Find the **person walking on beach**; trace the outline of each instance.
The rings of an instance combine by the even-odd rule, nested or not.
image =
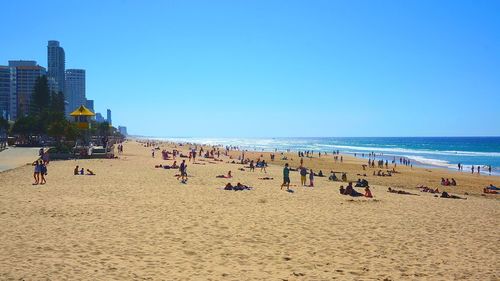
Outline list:
[[[288,191],[289,189],[290,183],[289,172],[290,172],[288,163],[286,163],[284,168],[283,171],[283,185],[282,183],[281,188],[282,190],[285,185],[287,188]]]
[[[187,166],[185,162],[185,160],[183,160],[179,167],[180,174],[177,178],[178,180],[181,179],[181,181],[185,182],[187,179],[187,174],[186,169],[187,171]]]
[[[490,164],[488,167],[489,176],[490,174],[491,176],[491,171],[492,169]]]
[[[307,171],[305,167],[301,166],[300,169],[301,181],[301,185],[304,186],[306,185],[306,179]]]
[[[480,166],[478,165],[477,170],[478,176],[480,173]]]
[[[261,166],[261,173],[263,170],[266,174],[267,173],[266,168],[267,164],[264,159],[263,161],[262,159]]]
[[[196,153],[196,149],[193,149],[192,153],[193,163],[195,163]]]
[[[40,162],[40,184],[42,185],[46,183],[45,175],[47,175],[47,167],[45,163],[41,159]]]
[[[312,169],[310,169],[309,175],[310,185],[308,186],[313,187],[314,187],[314,173]]]
[[[472,170],[472,174],[474,174],[474,169],[475,169],[474,165],[472,165],[471,170]]]
[[[41,167],[38,160],[37,160],[31,164],[34,166],[34,172],[33,176],[35,181],[33,184],[34,185],[38,185],[40,180],[40,177]]]

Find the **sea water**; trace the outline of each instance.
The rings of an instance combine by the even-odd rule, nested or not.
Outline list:
[[[415,165],[435,167],[443,167],[457,170],[458,163],[464,164],[464,170],[470,170],[471,166],[481,166],[483,174],[487,172],[487,166],[491,166],[494,174],[500,174],[500,137],[334,137],[312,138],[197,138],[193,137],[175,138],[164,137],[155,139],[179,142],[187,142],[211,145],[236,146],[242,149],[247,149],[259,151],[303,151],[326,152],[330,154],[338,149],[341,153],[350,154],[356,154],[359,158],[363,154],[374,153],[378,155],[377,159],[386,159],[390,162],[394,157],[399,164],[399,157],[409,158]]]

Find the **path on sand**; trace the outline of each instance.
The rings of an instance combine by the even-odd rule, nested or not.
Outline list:
[[[24,147],[10,147],[5,150],[0,152],[0,172],[16,168],[32,162],[37,159],[38,155],[39,148],[33,147],[26,148]]]

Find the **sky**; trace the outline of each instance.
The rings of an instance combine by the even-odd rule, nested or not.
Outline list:
[[[88,99],[95,99],[95,110],[104,114],[108,107],[113,111],[113,126],[126,125],[130,134],[171,137],[290,137],[383,136],[500,136],[500,1],[392,0],[300,1],[288,0],[134,1],[130,0],[88,1],[9,1],[1,2],[3,27],[0,31],[0,66],[16,59],[35,60],[46,68],[47,40],[59,40],[66,53],[66,68],[82,68],[86,70],[86,93]]]

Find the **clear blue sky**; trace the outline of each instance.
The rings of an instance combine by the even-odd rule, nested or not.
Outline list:
[[[445,136],[500,135],[500,1],[445,1],[441,0],[377,1],[289,1],[216,1],[2,1],[2,27],[0,31],[0,64],[7,64],[8,59],[33,59],[46,66],[46,46],[48,40],[59,40],[66,51],[66,68],[83,68],[87,70],[87,98],[95,100],[96,110],[105,113],[106,108],[112,108],[114,125],[127,125],[132,134],[164,136],[233,136],[237,137],[310,136]]]

